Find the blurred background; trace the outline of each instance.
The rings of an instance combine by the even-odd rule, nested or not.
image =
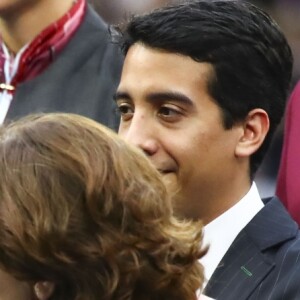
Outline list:
[[[282,29],[286,36],[292,49],[294,57],[294,61],[293,80],[291,90],[300,77],[300,24],[299,20],[300,16],[300,0],[251,0],[251,2],[262,8],[270,14],[275,19]],[[170,3],[173,0],[89,0],[89,1],[106,22],[110,24],[116,24],[122,22],[132,14],[144,12]],[[280,157],[282,145],[283,127],[283,121],[277,131],[274,137],[273,142],[265,159],[256,176],[256,182],[262,197],[267,197],[274,194],[277,175],[280,161]]]

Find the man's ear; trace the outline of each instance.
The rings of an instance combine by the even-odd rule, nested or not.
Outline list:
[[[34,293],[37,299],[40,300],[48,300],[51,296],[53,293],[55,288],[55,284],[53,282],[47,281],[42,281],[44,282],[39,281],[34,284]]]
[[[268,115],[265,110],[261,109],[252,109],[248,114],[243,124],[243,128],[242,133],[236,146],[235,153],[236,157],[249,157],[259,149],[263,142],[269,130],[269,119]]]

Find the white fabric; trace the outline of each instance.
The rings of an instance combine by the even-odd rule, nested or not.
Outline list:
[[[29,45],[25,45],[18,53],[15,58],[12,58],[7,48],[3,42],[2,46],[5,57],[4,71],[5,81],[4,83],[9,84],[10,84],[17,71],[19,66],[20,60],[22,54],[28,46]],[[1,91],[0,92],[0,124],[3,124],[4,121],[8,111],[13,97],[11,93],[9,93],[5,90]]]
[[[0,93],[0,125],[3,124],[4,121],[8,111],[13,97],[12,98],[12,94],[9,93],[8,94],[6,90],[1,92]]]
[[[198,299],[199,300],[214,300],[214,299],[204,295],[200,295]]]
[[[204,288],[223,257],[239,233],[264,206],[255,183],[253,183],[249,191],[241,200],[228,210],[208,224],[204,228],[204,234],[203,245],[209,245],[209,249],[208,252],[200,261],[204,267],[205,273],[205,280],[203,288]]]

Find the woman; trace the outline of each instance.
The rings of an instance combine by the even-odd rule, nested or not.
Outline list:
[[[195,293],[201,286],[203,279],[202,267],[196,261],[206,252],[200,250],[201,238],[201,225],[184,222],[180,222],[173,217],[170,200],[158,173],[141,153],[128,145],[112,132],[95,122],[82,116],[63,114],[47,114],[27,117],[2,128],[0,133],[0,281],[7,279],[6,292],[0,291],[0,299],[29,300],[57,300],[136,299],[189,300],[196,299]]]

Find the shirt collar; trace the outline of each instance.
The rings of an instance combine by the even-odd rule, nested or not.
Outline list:
[[[204,267],[206,280],[205,285],[212,275],[221,260],[239,233],[264,206],[255,183],[254,182],[246,195],[238,202],[235,205],[218,217],[204,227],[204,234],[203,245],[208,245],[209,249],[208,252],[200,261]]]

